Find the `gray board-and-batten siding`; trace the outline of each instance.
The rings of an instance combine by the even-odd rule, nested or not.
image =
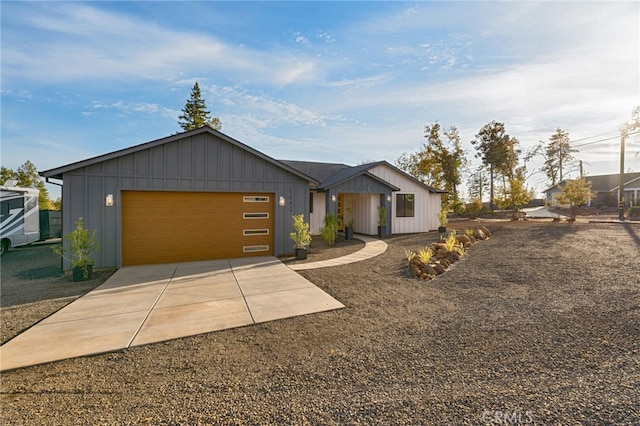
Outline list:
[[[265,155],[225,135],[207,127],[161,139],[80,162],[43,172],[42,176],[63,179],[63,229],[65,233],[75,228],[75,221],[80,217],[84,218],[86,228],[98,230],[97,235],[101,247],[96,255],[97,267],[121,267],[121,192],[129,190],[271,193],[275,204],[273,255],[280,255],[293,252],[293,248],[289,233],[293,231],[291,215],[304,214],[308,222],[309,196],[309,184],[313,180]],[[105,205],[106,194],[114,195],[114,205],[110,207]],[[285,206],[279,206],[278,201],[281,196],[285,198]],[[158,229],[158,232],[171,232],[171,229]],[[70,266],[65,262],[65,270]]]

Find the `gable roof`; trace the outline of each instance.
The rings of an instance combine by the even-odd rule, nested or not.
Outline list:
[[[328,190],[336,186],[360,175],[366,175],[370,178],[381,183],[385,186],[389,187],[392,191],[398,191],[400,189],[380,178],[366,171],[371,168],[371,165],[349,166],[344,164],[285,160],[279,161],[299,170],[303,173],[315,178],[320,183],[315,189],[322,190]]]
[[[394,185],[375,175],[368,172],[368,171],[372,166],[368,163],[363,165],[355,166],[342,169],[329,179],[321,183],[321,189],[329,189],[361,175],[365,175],[381,183],[389,188],[393,191],[398,191],[401,189]]]
[[[446,193],[447,191],[434,188],[427,185],[387,162],[383,160],[354,166],[336,163],[311,162],[303,161],[280,160],[281,162],[289,165],[314,178],[320,183],[316,189],[323,190],[327,190],[357,176],[365,174],[389,187],[394,191],[399,191],[400,189],[368,171],[380,165],[385,165],[398,173],[411,180],[433,193]]]
[[[620,174],[609,174],[605,175],[598,175],[588,176],[590,175],[583,176],[586,180],[591,182],[591,190],[598,192],[610,192],[619,188]],[[636,172],[632,173],[625,173],[624,178],[625,186],[630,183],[639,179],[640,177],[640,172]],[[565,179],[560,182],[550,187],[543,191],[545,193],[550,191],[566,183],[567,179]]]
[[[625,174],[624,185],[625,187],[630,186],[635,183],[636,187],[640,187],[640,173],[627,173],[629,174]],[[619,181],[619,175],[617,175],[618,180],[617,178],[616,186],[610,189],[612,190],[609,191],[616,191],[618,190],[620,186]]]
[[[317,180],[299,170],[272,158],[267,155],[248,146],[208,126],[204,126],[197,129],[180,133],[167,137],[155,140],[87,159],[76,162],[56,168],[40,172],[40,175],[47,178],[62,179],[63,174],[85,167],[127,155],[141,151],[189,137],[204,133],[209,133],[268,162],[273,164],[313,184],[319,184]]]
[[[430,192],[435,193],[448,193],[448,191],[432,187],[428,185],[395,166],[384,160],[370,163],[371,168],[381,165],[387,166],[396,172],[402,175],[408,179],[425,188]]]
[[[343,169],[350,168],[350,166],[344,164],[316,162],[286,160],[279,160],[280,162],[298,170],[304,174],[313,178],[320,184],[328,180]]]

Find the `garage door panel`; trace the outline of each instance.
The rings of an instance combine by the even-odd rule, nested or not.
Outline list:
[[[211,193],[125,191],[122,195],[122,260],[124,265],[190,261],[271,254],[273,250],[273,194]],[[258,197],[261,202],[246,202],[246,196]],[[245,218],[247,213],[260,218]],[[248,230],[259,230],[268,232],[245,232]],[[242,249],[248,246],[254,248],[250,250]]]

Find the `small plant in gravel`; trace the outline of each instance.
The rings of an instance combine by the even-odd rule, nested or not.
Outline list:
[[[416,256],[420,261],[421,263],[425,263],[425,264],[429,263],[430,260],[433,255],[433,251],[428,247],[424,247],[426,248],[420,249],[417,251]]]
[[[325,214],[324,221],[324,225],[320,231],[323,238],[325,242],[331,246],[335,244],[336,239],[336,235],[338,227],[338,219],[337,214],[333,213]]]
[[[449,252],[454,252],[460,255],[464,255],[464,248],[461,246],[456,238],[456,231],[451,231],[449,235],[443,241],[444,248]]]
[[[463,231],[465,235],[466,235],[470,238],[473,237],[474,231],[472,228],[465,228]]]
[[[415,258],[417,254],[413,250],[409,249],[405,249],[404,252],[408,262],[410,262]]]

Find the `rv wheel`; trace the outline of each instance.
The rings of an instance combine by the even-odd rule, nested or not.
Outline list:
[[[0,243],[0,255],[4,255],[9,249],[9,242],[7,239],[3,239]]]

